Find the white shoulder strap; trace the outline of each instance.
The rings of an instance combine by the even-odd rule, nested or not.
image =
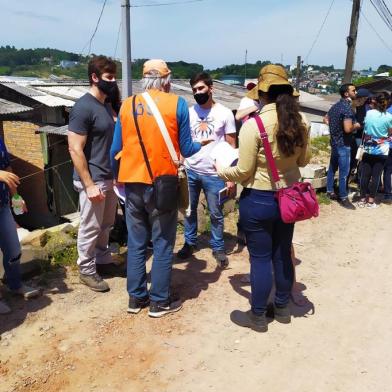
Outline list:
[[[172,159],[176,166],[179,166],[179,160],[172,141],[165,124],[161,114],[157,106],[152,98],[147,92],[143,92],[142,95],[155,118],[167,147]]]

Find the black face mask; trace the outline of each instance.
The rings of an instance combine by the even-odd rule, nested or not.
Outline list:
[[[205,93],[198,93],[194,95],[194,98],[197,103],[197,104],[201,105],[205,104],[208,100],[210,96],[211,95],[207,92]]]
[[[111,95],[116,87],[116,81],[108,81],[100,79],[98,80],[97,86],[101,91],[103,93],[108,96],[112,96]]]

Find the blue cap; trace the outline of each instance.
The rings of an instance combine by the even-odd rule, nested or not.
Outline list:
[[[368,89],[364,88],[360,88],[357,90],[357,94],[356,97],[359,98],[364,98],[364,97],[368,98],[372,96],[373,95]]]

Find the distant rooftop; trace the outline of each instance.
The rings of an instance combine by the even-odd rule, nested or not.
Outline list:
[[[0,77],[0,84],[12,89],[45,105],[51,107],[56,107],[63,106],[69,108],[73,106],[75,102],[89,90],[89,82],[86,80],[61,80],[28,78],[6,77]],[[232,110],[237,109],[241,100],[247,92],[246,88],[242,86],[228,85],[219,80],[214,80],[214,100],[224,105]],[[308,109],[319,112],[327,112],[332,104],[329,99],[301,91],[299,101],[302,108]],[[192,91],[188,79],[173,79],[171,82],[171,91],[176,94],[183,97],[187,102],[188,106],[194,105],[194,100]],[[132,80],[133,93],[138,94],[142,93],[142,87],[141,80]],[[122,88],[121,80],[118,81],[120,92]]]
[[[0,115],[4,115],[20,113],[27,112],[33,110],[32,108],[3,99],[0,98]]]

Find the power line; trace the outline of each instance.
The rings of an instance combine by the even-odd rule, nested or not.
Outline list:
[[[383,5],[383,6],[388,14],[390,18],[392,18],[392,14],[385,2],[386,1],[382,0],[381,1]]]
[[[122,22],[120,22],[118,31],[117,38],[116,42],[115,49],[113,57],[115,60],[117,51],[119,40],[122,24]]]
[[[384,2],[382,2],[374,0],[370,0],[371,3],[381,18],[390,30],[392,31],[392,19],[390,15],[391,13],[388,8]]]
[[[91,48],[92,42],[98,29],[101,19],[101,18],[107,2],[107,0],[104,0],[102,8],[98,19],[93,33],[90,39],[86,44],[82,50],[82,54],[88,45],[88,56],[91,52]]]
[[[316,36],[314,40],[308,53],[305,58],[305,62],[307,63],[309,57],[318,39],[325,24],[329,15],[335,0],[332,0],[326,15]]]
[[[160,6],[180,5],[185,4],[200,2],[204,1],[206,0],[204,0],[191,0],[187,1],[177,1],[166,3],[149,4],[139,5],[131,5],[131,8],[153,7]]]
[[[376,30],[372,24],[370,22],[363,12],[362,10],[361,13],[361,14],[365,20],[374,32],[378,37],[380,40],[388,50],[392,53],[392,49],[386,42],[382,37]]]

